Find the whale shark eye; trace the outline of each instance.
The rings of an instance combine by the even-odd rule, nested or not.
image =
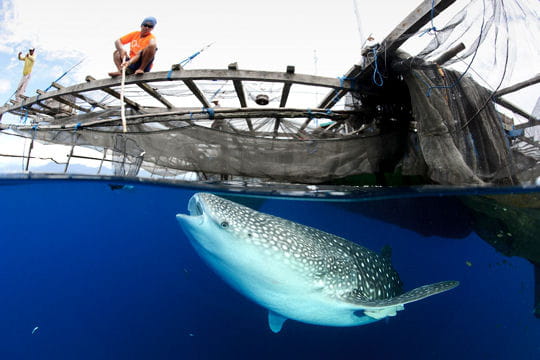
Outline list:
[[[224,221],[222,222],[221,222],[220,226],[225,229],[229,227],[229,223],[225,221]]]

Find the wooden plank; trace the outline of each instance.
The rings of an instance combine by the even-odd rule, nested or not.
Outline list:
[[[539,83],[540,83],[540,74],[537,74],[536,76],[530,79],[516,84],[503,89],[497,90],[494,94],[495,97],[499,97],[519,90],[526,87]]]
[[[268,82],[289,82],[292,84],[298,84],[311,86],[324,87],[335,89],[351,89],[351,82],[347,80],[340,82],[340,80],[335,78],[300,74],[288,74],[281,72],[255,71],[253,70],[238,70],[234,71],[218,69],[196,69],[194,70],[184,70],[168,72],[152,72],[141,75],[131,75],[126,77],[126,85],[135,84],[138,82],[161,82],[191,80],[233,80]],[[87,82],[64,88],[60,90],[47,92],[45,95],[41,96],[39,100],[45,100],[56,96],[100,90],[105,91],[111,90],[113,93],[109,94],[119,99],[119,94],[108,88],[120,85],[120,80],[116,78],[109,78],[97,80],[88,75]],[[2,108],[2,112],[12,111],[37,101],[36,97],[32,97],[20,104]],[[140,105],[128,99],[126,103],[132,107],[136,108]]]
[[[71,107],[72,108],[87,113],[92,111],[90,110],[80,106],[74,103],[59,96],[55,96],[54,99],[59,102]]]
[[[47,105],[41,102],[38,102],[34,104],[41,107],[46,110],[42,110],[40,109],[38,110],[34,108],[32,108],[36,111],[39,111],[48,115],[53,116],[59,115],[62,114],[70,114],[70,112],[68,112],[64,109],[61,108],[57,109],[50,107]]]
[[[329,92],[326,96],[317,107],[321,108],[332,108],[350,89],[337,89]],[[362,67],[358,65],[354,65],[345,75],[344,78],[348,79],[352,79],[358,77],[358,76],[362,70]]]
[[[53,99],[72,108],[72,109],[76,109],[87,113],[91,111],[91,110],[81,107],[74,103],[68,100],[64,99],[59,96],[54,96]],[[39,89],[35,91],[40,95],[43,95],[47,93]],[[65,113],[65,110],[61,110],[64,111]]]
[[[532,126],[534,123],[539,121],[540,119],[537,119],[532,116],[534,115],[529,114],[523,110],[509,102],[501,98],[492,97],[492,101],[500,105],[529,120],[528,126],[524,126],[527,127]],[[518,126],[515,127],[518,128]]]
[[[28,113],[33,115],[40,114],[45,114],[50,116],[54,116],[58,114],[58,111],[53,112],[41,109],[37,109],[33,107],[29,107],[31,108],[26,108],[28,109]],[[26,110],[20,109],[21,113],[24,114]]]
[[[204,95],[196,85],[193,80],[189,79],[185,79],[187,80],[183,80],[183,81],[190,90],[202,104],[205,108],[210,108],[211,106],[210,104]]]
[[[341,121],[359,113],[353,110],[334,110],[331,114],[327,114],[324,109],[316,109],[309,112],[305,109],[285,108],[235,108],[231,109],[215,108],[214,119],[227,119],[250,118],[258,119],[275,118],[308,118],[307,121],[316,118],[331,119],[337,121]],[[187,121],[208,120],[208,113],[200,109],[196,111],[192,109],[179,112],[177,111],[167,112],[129,115],[125,117],[133,124],[156,123],[164,123],[178,121]],[[112,119],[84,120],[87,114],[74,117],[68,119],[69,123],[45,125],[39,127],[44,130],[67,129],[81,124],[85,127],[100,126],[105,126],[118,123],[120,120],[117,118]],[[18,125],[17,128],[23,130],[31,129],[31,126],[25,125]],[[252,123],[249,131],[255,131]]]
[[[107,86],[101,86],[92,90],[99,90],[103,91],[112,96],[120,100],[121,98],[121,94],[116,91],[112,89]],[[124,96],[123,98],[126,105],[130,106],[131,107],[136,110],[140,110],[140,105],[134,101],[129,99]],[[98,82],[92,76],[88,75],[86,78],[87,83]],[[57,91],[59,92],[63,92],[70,88],[66,88],[62,90]],[[119,81],[117,85],[121,84],[120,83]]]
[[[233,80],[233,84],[240,103],[241,107],[246,108],[247,106],[246,98],[245,94],[241,80]],[[236,62],[228,65],[228,70],[231,71],[237,71],[238,69],[237,63]]]
[[[108,107],[107,106],[96,101],[83,95],[78,93],[74,93],[73,95],[78,98],[86,102],[92,106],[94,107],[98,107],[103,109],[107,109]],[[56,82],[52,82],[51,85],[52,86],[59,90],[66,88]]]
[[[283,87],[283,88],[280,101],[280,107],[285,107],[290,91],[290,89],[292,85],[291,83],[285,83]]]
[[[278,135],[280,125],[281,121],[281,117],[280,119],[279,117],[275,119],[274,127],[273,132],[273,138],[276,138]]]
[[[240,103],[241,108],[247,108],[247,105],[245,93],[243,89],[242,81],[240,80],[233,80],[233,84]],[[236,61],[235,63],[231,63],[228,67],[229,71],[234,71],[238,70],[238,67]],[[251,133],[253,132],[253,126],[252,122],[250,118],[246,118],[246,123]]]
[[[384,39],[377,50],[378,53],[387,53],[386,55],[393,53],[396,50],[408,39],[408,36],[417,32],[431,20],[431,12],[433,4],[434,6],[434,15],[436,16],[455,2],[457,0],[424,0],[421,4],[396,26],[392,32]],[[364,66],[354,65],[345,75],[345,79],[354,79],[363,78],[372,73],[373,59],[367,58]],[[318,108],[331,108],[349,91],[346,89],[341,89],[338,91],[330,91],[319,105]]]
[[[168,109],[172,109],[174,106],[166,99],[156,90],[146,83],[142,82],[138,82],[137,85],[146,92],[166,106]]]
[[[465,45],[461,42],[460,43],[456,45],[444,53],[442,54],[436,59],[433,62],[440,66],[442,65],[452,58],[465,49]]]
[[[392,53],[396,50],[408,39],[408,35],[412,35],[419,31],[423,27],[430,22],[432,6],[434,5],[434,18],[457,0],[425,0],[403,20],[396,27],[383,41],[378,51]]]
[[[285,107],[290,91],[292,84],[291,82],[285,82],[282,91],[280,102],[280,107]],[[294,74],[295,70],[295,68],[296,67],[288,65],[287,68],[286,73],[289,74]]]

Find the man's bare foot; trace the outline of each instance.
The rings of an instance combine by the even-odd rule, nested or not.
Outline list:
[[[144,74],[144,71],[140,69],[137,69],[134,73],[135,75],[139,75]]]
[[[121,73],[117,71],[113,72],[109,72],[108,75],[111,77],[117,77],[121,75]]]

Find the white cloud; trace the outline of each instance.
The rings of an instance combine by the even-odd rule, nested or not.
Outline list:
[[[7,93],[11,91],[12,86],[10,81],[5,79],[0,79],[0,93]]]

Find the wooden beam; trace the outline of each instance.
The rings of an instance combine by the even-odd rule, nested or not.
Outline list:
[[[275,119],[274,127],[273,132],[273,138],[276,138],[278,136],[279,128],[281,121],[281,117],[280,119],[279,117]]]
[[[94,107],[98,107],[103,109],[107,109],[107,106],[96,101],[83,95],[78,93],[74,93],[73,95],[78,98],[86,102]],[[56,82],[52,82],[50,86],[54,87],[59,90],[66,88]]]
[[[358,115],[358,111],[350,110],[334,110],[330,115],[323,109],[315,109],[308,112],[306,109],[282,108],[215,108],[214,119],[227,119],[250,118],[258,119],[277,118],[307,118],[307,124],[312,119],[316,118],[331,119],[337,121],[342,121],[354,115]],[[175,111],[158,113],[138,114],[125,116],[132,124],[155,123],[164,123],[178,121],[187,121],[208,120],[208,113],[201,109],[195,111],[192,109],[179,112]],[[40,129],[47,130],[63,129],[75,127],[81,122],[84,127],[101,126],[105,126],[118,123],[120,120],[117,118],[112,119],[82,120],[78,117],[68,119],[69,123],[45,125],[40,126]],[[31,129],[31,126],[25,125],[16,127],[22,130]],[[256,131],[252,126],[249,131]]]
[[[436,59],[433,62],[440,66],[442,65],[452,58],[465,49],[465,45],[461,42],[460,43],[450,49],[444,53],[442,54]]]
[[[98,89],[103,91],[112,96],[118,99],[122,98],[121,97],[120,93],[112,89],[107,86],[102,86],[96,89],[97,90]],[[140,110],[140,105],[137,103],[129,99],[124,96],[123,98],[126,105],[130,106],[131,107],[136,110]],[[88,83],[97,82],[96,79],[89,75],[85,77]],[[59,90],[59,92],[65,91],[70,88],[66,88],[62,90]]]
[[[92,111],[90,110],[80,106],[74,103],[59,96],[57,96],[53,98],[55,99],[55,100],[68,106],[72,108],[87,113]]]
[[[434,18],[456,1],[457,0],[424,0],[421,4],[408,15],[405,19],[401,21],[387,37],[383,41],[378,51],[382,51],[388,53],[392,53],[408,40],[409,36],[414,34],[427,24],[430,23],[432,6],[434,6]]]
[[[185,79],[187,80],[183,80],[183,81],[190,90],[202,104],[205,108],[210,108],[211,106],[210,104],[204,95],[196,85],[193,80],[189,79]]]
[[[35,105],[39,106],[45,110],[32,108],[35,111],[41,113],[46,114],[53,117],[62,114],[67,114],[65,115],[71,114],[71,111],[67,111],[67,110],[60,107],[58,108],[54,108],[49,106],[45,104],[41,101],[38,101],[32,105],[36,104]],[[42,90],[38,89],[37,88],[36,92],[39,96],[47,93]]]
[[[503,89],[497,90],[494,94],[495,97],[499,97],[519,90],[526,87],[536,84],[540,82],[540,74],[537,74],[536,76],[530,79],[516,84]]]
[[[292,84],[291,82],[285,82],[282,91],[280,102],[280,107],[285,107],[290,91]],[[288,65],[290,66],[287,66],[286,73],[289,74],[294,74],[295,70],[295,68],[296,67]]]
[[[240,103],[241,107],[245,108],[247,105],[245,94],[243,88],[242,81],[240,80],[233,80],[233,84]],[[228,69],[231,71],[237,71],[238,69],[236,61],[235,63],[233,63],[229,64]]]
[[[240,103],[241,108],[247,108],[247,104],[244,90],[243,89],[242,81],[240,80],[233,80],[233,84]],[[246,118],[246,123],[250,132],[253,133],[253,125],[251,119],[252,118]],[[237,71],[238,69],[237,62],[229,64],[228,69],[230,71]]]
[[[529,114],[523,110],[509,102],[501,98],[493,97],[492,96],[492,101],[500,105],[529,120],[529,122],[526,127],[537,125],[534,123],[540,121],[540,119],[537,119],[532,116],[534,115]],[[518,126],[514,127],[518,129]]]
[[[74,103],[59,96],[54,96],[53,99],[60,103],[64,104],[74,109],[85,112],[87,113],[91,111],[90,109],[87,109],[80,106]],[[40,90],[36,90],[37,93],[41,95],[46,94],[46,92]]]
[[[411,35],[417,32],[431,20],[432,5],[434,8],[434,16],[436,16],[455,2],[457,0],[425,0],[396,26],[392,32],[384,39],[377,50],[378,53],[386,53],[386,57],[396,51]],[[345,74],[345,79],[356,79],[365,77],[373,72],[373,58],[367,58],[363,67],[355,65]],[[318,108],[331,108],[349,91],[346,89],[341,89],[338,91],[332,91],[323,99]]]
[[[32,108],[36,111],[41,112],[50,116],[54,116],[62,114],[71,114],[71,113],[61,108],[56,109],[49,106],[41,102],[37,102],[36,105],[46,110],[44,110]]]
[[[350,89],[343,89],[339,90],[337,89],[329,92],[326,96],[321,102],[318,107],[321,108],[330,108],[334,106]],[[362,71],[362,67],[359,65],[355,65],[345,74],[344,78],[349,79],[353,79],[357,77],[360,73]]]
[[[151,72],[140,75],[131,75],[126,77],[125,85],[135,84],[138,82],[162,82],[192,80],[235,80],[282,83],[287,82],[304,85],[330,88],[335,89],[351,89],[351,82],[347,80],[342,82],[338,79],[329,77],[325,77],[301,74],[287,74],[283,72],[253,71],[255,70],[239,70],[233,71],[218,69],[197,69],[195,70],[168,71],[158,72]],[[98,90],[108,92],[114,97],[119,98],[119,94],[109,87],[119,86],[121,81],[117,78],[109,78],[97,80],[90,76],[87,76],[87,82],[64,88],[57,91],[51,91],[42,96],[38,99],[34,97],[28,99],[22,103],[2,108],[1,112],[6,112],[13,111],[29,104],[37,101],[64,95]],[[134,108],[139,109],[139,104],[126,98],[126,104]]]
[[[150,95],[152,96],[163,104],[169,109],[172,109],[174,106],[166,99],[156,90],[146,83],[142,82],[138,82],[137,85],[146,92]]]

